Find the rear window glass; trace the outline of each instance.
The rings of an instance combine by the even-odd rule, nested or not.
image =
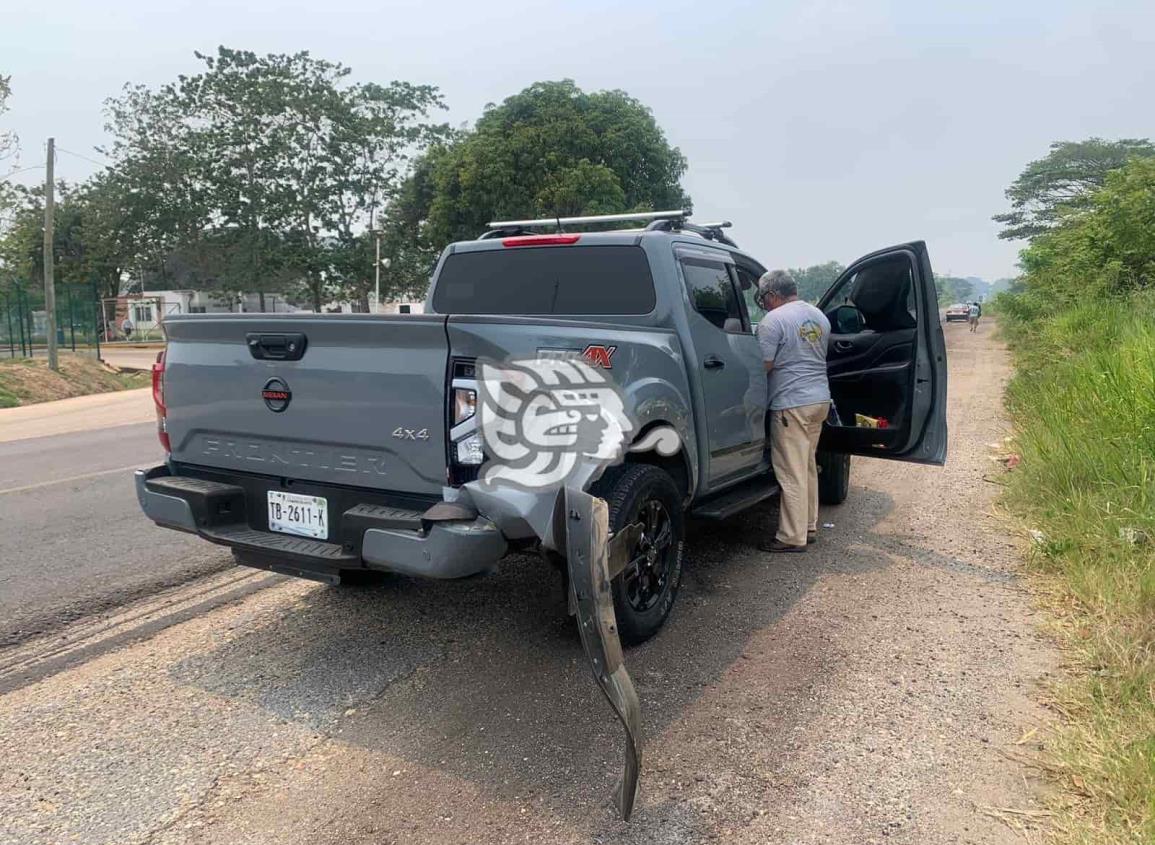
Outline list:
[[[656,304],[653,280],[644,250],[636,246],[562,246],[511,248],[452,254],[446,259],[437,281],[433,301],[434,310],[439,313],[531,315],[637,315],[650,313]]]

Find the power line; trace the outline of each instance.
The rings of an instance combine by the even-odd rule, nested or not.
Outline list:
[[[31,166],[22,168],[12,171],[5,176],[5,180],[9,176],[13,176],[20,173],[33,170],[45,168],[45,164],[40,164]]]
[[[94,164],[101,167],[106,167],[110,165],[107,161],[103,162],[97,161],[85,155],[73,152],[58,146],[55,147],[57,151],[66,153]]]

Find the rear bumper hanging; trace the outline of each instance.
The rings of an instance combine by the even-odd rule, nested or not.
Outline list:
[[[567,488],[561,498],[565,514],[557,522],[565,526],[566,545],[571,603],[575,607],[582,643],[597,682],[622,724],[625,734],[623,773],[615,791],[615,803],[622,819],[629,820],[638,794],[642,747],[640,705],[636,691],[624,663],[613,604],[609,566],[610,544],[608,533],[608,509],[605,501],[581,491]]]

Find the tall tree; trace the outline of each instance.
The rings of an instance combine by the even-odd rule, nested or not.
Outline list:
[[[1009,240],[1029,239],[1046,232],[1058,225],[1064,215],[1087,208],[1092,194],[1104,185],[1108,173],[1121,167],[1133,158],[1155,156],[1155,148],[1148,139],[1122,139],[1114,141],[1093,138],[1080,142],[1057,142],[1052,144],[1048,155],[1029,164],[1004,194],[1011,203],[1011,211],[992,217],[1004,227],[998,237]]]
[[[18,149],[18,138],[12,130],[0,130],[0,177],[13,166],[11,162],[14,158]],[[0,178],[0,227],[4,225],[5,210],[12,204],[12,187],[4,180]],[[8,111],[8,100],[11,94],[10,76],[0,75],[0,117]]]
[[[0,240],[0,264],[8,276],[28,284],[43,276],[44,242],[44,191],[42,186],[15,186],[14,191],[15,201],[8,226]],[[57,199],[55,208],[53,248],[57,280],[65,283],[83,281],[84,248],[80,232],[82,214],[72,186],[61,181],[56,187]]]
[[[836,279],[845,269],[843,265],[836,261],[830,261],[825,263],[804,268],[793,268],[788,271],[794,278],[798,286],[800,298],[810,302],[815,302],[831,287]]]
[[[1134,159],[1108,175],[1105,186],[1094,194],[1085,212],[1065,219],[1061,225],[1035,238],[1019,255],[1023,275],[1016,281],[1010,300],[1019,315],[1037,316],[1055,313],[1075,303],[1095,302],[1141,290],[1155,290],[1155,158]]]
[[[445,136],[446,127],[429,122],[428,114],[444,105],[436,88],[402,82],[350,84],[348,68],[301,53],[263,55],[220,47],[214,56],[197,54],[206,69],[153,91],[136,87],[109,103],[110,129],[116,140],[111,150],[119,171],[149,193],[167,190],[167,199],[153,214],[155,241],[167,255],[179,251],[190,262],[203,261],[199,270],[216,272],[222,289],[265,291],[291,277],[301,280],[316,311],[329,299],[362,291],[373,266],[359,266],[351,259],[372,215],[394,197],[412,156],[432,140]]]
[[[405,198],[410,205],[401,213],[424,223],[418,238],[436,250],[453,240],[475,237],[493,218],[560,216],[689,207],[689,200],[679,183],[687,164],[679,149],[670,145],[649,108],[622,91],[583,92],[570,80],[537,83],[497,105],[489,105],[474,129],[431,151],[415,172]]]
[[[935,283],[938,302],[943,306],[960,302],[970,302],[975,300],[976,294],[974,285],[969,279],[939,274],[935,274]]]

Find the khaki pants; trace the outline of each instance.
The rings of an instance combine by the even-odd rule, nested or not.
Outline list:
[[[776,537],[779,542],[799,546],[807,544],[807,532],[816,530],[818,507],[818,480],[815,454],[823,423],[828,417],[830,402],[823,402],[789,409],[771,411],[771,458],[776,478],[781,488],[779,525]]]

